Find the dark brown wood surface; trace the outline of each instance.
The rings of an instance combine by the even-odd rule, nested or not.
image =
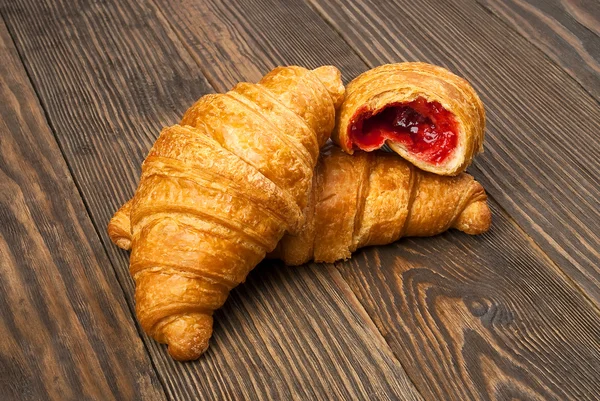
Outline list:
[[[16,278],[0,288],[6,307],[0,315],[5,344],[0,347],[0,390],[12,398],[49,399],[418,399],[441,400],[496,399],[583,400],[600,399],[600,238],[599,192],[600,110],[597,100],[597,16],[593,2],[568,0],[545,2],[531,0],[361,1],[243,1],[91,1],[0,1],[0,10],[10,33],[0,36],[10,58],[0,60],[0,146],[0,259],[3,275]],[[396,244],[359,251],[349,263],[286,268],[275,262],[262,263],[216,315],[215,333],[208,353],[197,362],[182,364],[171,361],[163,348],[138,330],[133,320],[133,284],[127,272],[127,255],[110,244],[104,229],[113,211],[134,192],[141,161],[162,126],[177,122],[185,109],[203,93],[226,90],[240,80],[254,81],[277,64],[298,64],[309,67],[332,63],[342,70],[346,82],[370,67],[384,63],[417,59],[443,65],[468,78],[480,93],[489,112],[486,151],[470,170],[490,193],[495,223],[490,233],[474,238],[454,231],[434,238],[402,240]],[[51,320],[34,317],[45,303]],[[537,36],[540,26],[553,30],[553,35]],[[575,52],[587,63],[573,63]]]
[[[563,70],[549,61],[545,55],[478,4],[465,0],[421,1],[411,5],[410,12],[399,22],[388,11],[403,7],[390,0],[374,2],[355,0],[350,7],[343,1],[314,3],[318,9],[370,66],[401,60],[423,60],[446,66],[469,80],[480,94],[487,111],[486,149],[470,169],[484,185],[486,189],[532,239],[574,280],[600,305],[600,195],[597,174],[600,169],[600,108],[595,100]],[[350,24],[346,22],[366,15],[367,8],[369,17],[361,24]],[[386,26],[387,32],[381,32],[381,26]]]
[[[479,0],[479,2],[539,48],[579,82],[595,99],[600,101],[600,2],[594,0]]]
[[[297,39],[296,50],[291,52],[283,45],[279,47],[280,54],[275,54],[270,44],[282,37],[289,37],[291,29],[301,25],[302,21],[318,21],[315,11],[306,5],[298,4],[278,7],[276,2],[260,0],[219,7],[201,8],[182,2],[161,1],[161,7],[172,17],[174,26],[185,26],[191,53],[198,59],[208,58],[219,49],[232,49],[227,36],[214,42],[193,22],[200,20],[213,22],[216,26],[234,19],[236,29],[230,29],[230,37],[249,39],[259,37],[253,55],[263,53],[272,59],[268,67],[279,64],[299,63],[305,65],[318,65],[330,62],[344,49],[340,64],[351,64],[357,73],[366,68],[351,48],[323,23],[310,25],[310,30],[318,32],[318,43],[310,34]],[[459,369],[444,372],[448,366],[461,366],[467,359],[478,360],[480,351],[474,342],[448,337],[436,347],[455,347],[462,352],[441,364],[438,358],[411,360],[414,354],[432,344],[418,336],[424,328],[422,324],[416,324],[404,333],[398,328],[409,327],[406,321],[419,312],[409,306],[407,310],[394,316],[389,324],[385,324],[385,315],[377,308],[383,305],[394,311],[398,306],[398,299],[393,295],[403,293],[401,284],[391,287],[382,298],[380,291],[372,291],[373,285],[364,285],[365,281],[374,279],[376,287],[384,289],[400,270],[390,264],[373,269],[371,264],[364,263],[349,271],[341,264],[342,274],[346,277],[381,329],[390,338],[392,347],[418,385],[430,398],[479,399],[489,392],[496,395],[496,391],[490,389],[480,366],[472,365],[466,381],[460,377],[465,373]],[[495,215],[497,224],[506,228],[490,238],[467,238],[463,235],[450,233],[455,239],[437,247],[423,258],[404,263],[404,268],[434,268],[441,258],[444,262],[444,269],[451,273],[455,268],[453,263],[459,251],[453,246],[453,242],[478,241],[478,253],[486,265],[496,268],[490,272],[482,271],[476,263],[468,264],[473,258],[467,258],[463,268],[472,275],[473,283],[451,290],[457,303],[481,291],[479,287],[492,286],[500,276],[512,270],[525,274],[516,290],[526,291],[530,287],[541,294],[539,313],[546,313],[544,306],[553,300],[544,294],[545,289],[560,289],[570,296],[571,308],[586,307],[587,301],[538,249],[506,213],[499,209]],[[575,388],[580,379],[593,384],[594,372],[584,372],[588,377],[578,377],[572,374],[568,365],[556,365],[552,373],[570,383],[574,387],[563,392],[549,381],[545,373],[535,369],[540,363],[535,352],[527,353],[522,366],[510,359],[503,361],[502,354],[531,342],[539,341],[549,348],[552,339],[536,339],[523,332],[516,333],[512,344],[498,344],[493,339],[493,333],[482,333],[483,337],[491,351],[486,352],[492,364],[503,364],[512,370],[499,379],[500,385],[509,389],[500,391],[531,392],[547,399],[577,399],[582,394]],[[588,324],[585,318],[565,322],[564,332],[583,330],[588,338],[597,337],[600,320],[592,313],[595,324]],[[496,295],[497,308],[507,308],[510,313],[517,315],[521,308],[511,306],[511,288],[502,287]],[[589,344],[581,343],[569,350],[565,348],[563,352],[573,355],[592,348],[589,357],[599,367],[599,347],[593,341]],[[553,331],[554,319],[544,322],[530,321],[531,317],[526,314],[517,318],[526,327],[533,324],[543,331]],[[454,331],[468,330],[472,323],[472,316],[461,320],[459,315],[443,324],[451,324]],[[234,50],[224,60],[236,58],[235,65],[245,65],[249,61]],[[281,20],[289,23],[265,29],[272,20]],[[372,273],[386,270],[393,270],[372,279]],[[208,70],[206,74],[209,80],[219,79]],[[516,247],[507,251],[505,243],[515,243]],[[526,281],[529,273],[546,275],[538,280],[535,274]],[[538,258],[526,258],[530,254],[539,254]],[[535,382],[542,383],[540,389],[533,386]],[[393,258],[399,257],[398,252],[392,251]],[[250,10],[269,10],[263,13]],[[438,329],[443,332],[447,329],[442,326]],[[403,249],[412,248],[405,244]],[[522,378],[526,371],[528,377]],[[434,282],[430,286],[440,285]],[[542,390],[546,385],[549,390]]]
[[[136,399],[160,400],[166,398],[137,332],[120,287],[49,127],[4,23],[0,20],[0,161],[0,334],[0,399],[7,400],[77,399],[83,396],[93,399],[113,400]]]

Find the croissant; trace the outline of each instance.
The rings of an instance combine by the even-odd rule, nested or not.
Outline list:
[[[344,90],[337,68],[326,66],[311,71],[300,67],[280,67],[267,74],[258,84],[240,83],[228,93],[204,96],[185,113],[181,123],[163,130],[144,161],[139,185],[133,198],[115,216],[108,226],[109,235],[120,247],[131,247],[130,272],[136,283],[136,314],[143,329],[159,342],[168,344],[168,353],[176,360],[195,360],[206,350],[212,333],[213,311],[222,306],[231,289],[243,281],[251,269],[273,249],[286,231],[297,232],[301,227],[320,147],[326,142],[335,123],[335,109],[342,102]],[[130,223],[128,233],[124,233],[121,224]]]
[[[405,236],[429,236],[438,234],[450,228],[454,228],[469,234],[480,234],[490,229],[491,215],[484,188],[465,172],[453,177],[445,177],[422,171],[394,155],[381,151],[369,153],[358,151],[352,156],[331,145],[323,150],[316,169],[306,211],[306,222],[298,234],[286,234],[269,257],[282,259],[287,265],[299,265],[311,260],[330,262],[348,258],[356,249],[367,246],[392,243]],[[113,241],[127,250],[127,239],[130,235],[127,218],[129,202],[113,218],[114,233]]]
[[[323,150],[316,171],[304,225],[299,234],[287,234],[279,243],[276,249],[269,257],[279,258],[289,265],[297,265],[313,260],[320,262],[332,262],[350,257],[352,252],[362,247],[388,244],[409,236],[432,236],[453,228],[474,235],[487,231],[491,223],[491,213],[487,203],[487,196],[482,186],[466,173],[451,177],[442,176],[422,171],[392,153],[377,151],[370,153],[358,151],[351,156],[334,146]]]
[[[442,175],[456,175],[465,170],[477,153],[483,150],[485,122],[485,112],[483,104],[470,84],[444,68],[424,63],[409,62],[384,65],[365,72],[353,80],[346,88],[346,98],[339,111],[332,139],[345,151],[352,154],[355,149],[370,151],[381,148],[385,144],[405,159],[423,170]]]

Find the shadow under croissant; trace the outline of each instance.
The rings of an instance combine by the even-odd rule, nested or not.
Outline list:
[[[238,364],[246,369],[249,359],[262,366],[270,358],[268,349],[281,348],[298,350],[303,347],[323,341],[322,339],[313,338],[314,330],[305,331],[304,328],[314,325],[315,319],[322,319],[315,314],[319,305],[327,304],[323,310],[335,308],[337,304],[331,300],[330,290],[322,287],[315,271],[321,267],[313,263],[298,266],[287,266],[280,260],[263,260],[248,275],[245,282],[231,290],[226,303],[219,309],[214,312],[214,323],[210,346],[199,361],[217,354],[219,358],[224,358],[228,364]],[[315,296],[324,298],[315,306]],[[282,335],[284,333],[298,333],[297,336]],[[310,308],[315,308],[314,312],[307,312]],[[319,326],[327,323],[320,320]]]
[[[332,264],[311,262],[297,266],[287,266],[280,260],[266,259],[250,272],[245,282],[233,289],[223,307],[215,311],[213,333],[210,345],[203,358],[211,358],[213,354],[225,359],[227,363],[245,365],[251,360],[264,365],[267,351],[275,348],[297,349],[305,347],[317,347],[328,340],[315,335],[325,326],[337,343],[349,333],[344,322],[332,322],[341,313],[339,308],[356,308],[355,300],[348,299],[348,285],[368,313],[369,318],[373,318],[369,305],[371,300],[364,298],[357,292],[367,271],[367,276],[382,275],[390,282],[390,299],[402,298],[402,286],[395,286],[394,282],[400,282],[415,274],[420,274],[424,280],[432,274],[431,266],[439,265],[439,255],[435,255],[436,250],[448,257],[448,251],[461,261],[469,251],[461,245],[467,241],[467,248],[476,249],[489,241],[490,232],[478,237],[467,235],[456,230],[450,230],[434,237],[422,238],[417,237],[403,238],[392,244],[362,248],[354,253],[351,259]],[[460,267],[444,262],[444,276],[461,275]],[[330,276],[330,272],[318,273],[334,268],[346,279],[341,283],[328,277],[324,283],[323,275]],[[471,296],[471,301],[478,297],[471,291],[467,291]],[[293,337],[279,333],[298,333]],[[465,295],[457,291],[456,296]],[[358,338],[352,341],[364,341]]]
[[[413,176],[411,172],[415,172],[419,189],[417,196],[410,203],[419,213],[413,211],[409,213],[410,219],[405,221],[407,210],[400,217],[395,210],[396,206],[401,208],[406,203],[398,202],[386,203],[392,209],[376,209],[378,218],[373,220],[366,237],[372,239],[370,232],[380,235],[385,234],[385,229],[392,229],[397,237],[404,234],[430,236],[447,230],[448,227],[454,227],[471,234],[477,234],[487,231],[490,225],[491,217],[486,195],[481,186],[468,175],[453,177],[440,177],[419,173],[394,156],[386,157],[363,154],[351,156],[342,154],[339,150],[333,149],[334,154],[338,154],[339,160],[354,163],[361,160],[365,161],[372,160],[408,170],[404,176],[405,180]],[[352,225],[344,225],[337,227],[336,219],[331,220],[332,216],[338,216],[338,207],[334,205],[333,209],[319,207],[323,201],[322,197],[320,202],[316,202],[315,208],[323,213],[316,212],[311,218],[318,223],[335,222],[334,231],[317,229],[312,225],[304,226],[314,228],[303,230],[298,237],[288,236],[278,249],[280,257],[288,264],[300,264],[300,261],[319,257],[310,244],[324,244],[328,242],[335,247],[323,249],[327,252],[335,248],[332,260],[348,258],[355,249],[363,246],[353,234],[348,242],[341,241],[347,230],[353,231]],[[129,234],[127,213],[117,213],[109,228],[113,241],[127,238]],[[395,200],[396,194],[407,193],[396,179],[394,187],[384,186]],[[207,350],[209,335],[204,342],[194,342],[194,346],[201,347],[199,354]],[[350,188],[349,183],[324,185],[323,190],[339,187]],[[457,222],[464,220],[465,212],[469,215],[467,229]],[[171,341],[166,341],[159,337],[158,341],[171,343],[170,354],[178,344]],[[388,221],[385,214],[396,217],[390,222],[383,226],[377,224]],[[299,258],[288,253],[290,249],[294,252],[302,250]],[[374,214],[365,212],[370,209],[366,206],[363,210],[363,218]],[[377,240],[381,243],[391,242],[389,237]],[[420,223],[416,228],[411,228],[411,220]],[[207,314],[212,329],[213,314]],[[160,291],[168,291],[167,282]],[[352,195],[350,202],[355,202],[358,198]],[[350,222],[355,222],[354,217],[348,216]],[[335,161],[334,157],[329,157],[324,160]],[[401,175],[391,174],[388,176],[396,178]],[[377,189],[381,187],[371,185],[370,189]],[[371,177],[388,177],[380,174]],[[438,204],[432,204],[430,199],[434,199]],[[251,273],[250,280],[257,274]],[[227,304],[224,298],[219,302]],[[336,192],[336,196],[345,192]],[[382,170],[388,174],[390,170]],[[318,235],[324,235],[320,240]],[[453,235],[449,233],[441,236]],[[383,210],[388,210],[382,215]],[[362,228],[361,223],[357,227]],[[394,188],[394,192],[389,192]]]

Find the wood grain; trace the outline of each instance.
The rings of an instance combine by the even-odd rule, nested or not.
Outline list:
[[[435,239],[403,241],[398,245],[364,253],[369,260],[338,267],[414,379],[430,399],[507,399],[511,398],[592,399],[598,394],[594,374],[598,364],[598,318],[596,313],[500,209],[495,207],[495,229],[487,237],[471,238],[452,233]],[[315,377],[328,377],[325,366],[315,369],[322,357],[333,365],[346,358],[348,350],[378,348],[379,340],[339,278],[332,289],[329,277],[337,278],[330,268],[326,276],[314,266],[300,272],[276,270],[266,265],[252,275],[248,286],[240,287],[220,316],[213,348],[223,346],[198,364],[180,365],[159,357],[154,357],[171,398],[191,398],[199,394],[226,398],[259,393],[263,394],[302,397],[313,395],[318,391],[334,391],[336,395],[356,395],[359,390],[332,382],[328,388],[304,389],[315,384]],[[66,49],[60,43],[58,56],[32,45],[24,46],[29,38],[60,30],[56,24],[43,19],[32,35],[23,14],[43,10],[29,5],[18,12],[13,8],[8,11],[21,15],[21,23],[12,22],[31,70],[40,91],[44,104],[53,104],[51,122],[77,105],[61,105],[60,88],[41,72],[59,60],[85,64],[81,70],[61,67],[60,71],[80,86],[73,94],[80,95],[86,90],[103,95],[102,82],[79,80],[77,73],[96,70],[77,59],[77,49],[87,42],[72,38],[85,32],[84,22],[69,31]],[[294,15],[301,15],[302,19],[283,19],[291,16],[281,4],[265,2],[239,4],[237,20],[229,21],[234,43],[253,43],[246,38],[254,32],[239,29],[244,19],[249,27],[262,15],[271,25],[261,40],[251,47],[252,57],[230,57],[237,50],[210,50],[216,54],[225,54],[216,62],[211,60],[210,68],[219,65],[208,79],[214,83],[249,58],[266,59],[272,35],[290,31],[304,19],[318,21],[310,8],[295,3]],[[290,60],[327,60],[331,50],[345,55],[357,71],[367,68],[325,23],[315,22],[325,34],[317,52],[312,52],[318,41],[305,33],[272,61],[273,65]],[[344,301],[331,311],[310,310],[308,322],[318,342],[324,327],[329,328],[341,346],[314,345],[312,336],[305,335],[308,329],[283,319],[303,308],[335,302],[338,297]],[[98,62],[91,65],[108,77],[124,70],[130,55],[136,60],[141,50],[132,45],[111,56],[119,68],[111,69]],[[198,26],[220,26],[216,19],[198,19],[192,27],[169,19],[182,37],[194,37],[198,44],[202,41]],[[351,359],[352,377],[378,378],[380,374],[366,369],[364,360]],[[383,377],[400,377],[399,368],[384,349],[376,358],[391,366]],[[58,132],[76,139],[80,135],[63,116]],[[100,207],[110,209],[117,200],[100,197],[90,210],[98,216]],[[127,97],[139,87],[136,79],[119,88],[120,96]],[[111,116],[98,116],[98,109],[91,108],[83,120],[87,125]],[[173,33],[151,18],[152,25],[135,34],[145,37],[151,29]],[[347,339],[346,328],[360,324],[368,325],[353,338]],[[394,398],[385,388],[370,384],[378,392],[369,398]],[[296,373],[266,379],[263,369]],[[314,278],[323,279],[324,295],[311,299],[318,283]],[[110,20],[108,16],[84,10],[83,15],[94,20]],[[116,32],[115,37],[128,36],[110,23],[102,31]],[[76,161],[88,169],[100,166],[81,157]],[[198,45],[189,45],[195,59],[201,62],[204,53],[196,52]],[[231,350],[224,362],[214,363],[208,358],[221,356]],[[159,116],[148,115],[145,119],[168,118],[172,114],[163,110]],[[132,124],[122,111],[117,121],[122,125]],[[133,181],[140,160],[130,161]],[[220,34],[209,32],[210,43],[219,43]],[[126,192],[134,186],[118,184],[115,192]],[[296,350],[292,357],[280,357],[288,349]],[[160,352],[151,341],[148,345],[155,356]],[[115,167],[102,165],[113,174],[121,174]],[[133,136],[140,142],[153,140],[151,132],[148,138]],[[48,19],[62,21],[54,10]],[[238,305],[238,291],[240,305],[246,306],[250,320]],[[114,110],[120,111],[125,103],[119,100]],[[282,305],[289,314],[276,315]],[[87,185],[107,185],[90,179]],[[375,337],[366,344],[360,339],[366,336]],[[167,49],[180,49],[175,40]],[[410,290],[402,291],[398,283],[405,283]],[[282,297],[281,286],[286,286],[288,296]],[[280,318],[281,326],[273,323],[273,315]],[[140,96],[149,96],[141,84]],[[417,290],[411,291],[409,284],[417,282]],[[252,347],[247,346],[249,337],[256,341]],[[142,68],[152,69],[152,64],[141,63]],[[241,334],[237,315],[244,324]],[[311,359],[308,349],[319,354]],[[250,369],[244,360],[253,360]],[[475,169],[478,179],[484,174]],[[274,362],[266,357],[271,351]],[[253,295],[245,296],[246,287]],[[302,338],[292,336],[296,331]]]
[[[495,202],[493,231],[482,237],[470,237],[457,233],[449,233],[439,238],[403,241],[393,246],[367,250],[349,263],[336,265],[349,283],[425,397],[432,400],[503,399],[593,399],[597,393],[595,368],[600,358],[598,336],[599,318],[595,308]],[[253,48],[253,57],[273,56],[269,45],[290,30],[297,29],[303,21],[318,21],[314,10],[300,3],[282,5],[275,1],[261,0],[241,2],[221,8],[195,6],[186,1],[170,2],[158,0],[161,8],[186,42],[195,59],[203,60],[230,49],[223,59],[233,59],[236,66],[251,62],[249,57],[236,51],[232,44],[261,34],[261,40]],[[352,71],[360,72],[366,68],[354,51],[321,21],[319,38],[327,46],[315,47],[311,37],[296,39],[297,43],[284,45],[272,62],[278,64],[316,60],[325,63],[333,59],[332,52],[345,54],[343,64],[354,64]],[[205,25],[218,26],[229,24],[228,36],[213,35],[193,22],[199,20],[205,21]],[[361,14],[344,16],[344,26],[369,22],[367,11]],[[205,72],[211,82],[220,80],[219,72],[206,67]],[[250,28],[268,23],[270,28],[254,31]],[[417,289],[410,288],[413,276],[418,277]],[[402,46],[385,35],[380,39]],[[351,8],[347,3],[337,5],[336,9]],[[474,174],[479,178],[484,174],[475,169]],[[523,40],[524,46],[533,47]]]
[[[252,272],[247,282],[234,291],[225,306],[215,314],[215,333],[209,350],[199,362],[201,368],[215,370],[213,380],[193,380],[193,386],[209,399],[311,400],[328,399],[352,400],[365,399],[390,400],[422,400],[400,364],[346,283],[333,267],[312,266],[286,267],[279,263],[265,262]],[[332,277],[337,288],[332,289]],[[175,394],[176,400],[185,395]]]
[[[600,187],[597,183],[597,173],[600,169],[600,144],[596,133],[600,131],[600,106],[568,74],[551,62],[536,48],[480,6],[465,0],[423,1],[415,2],[406,0],[373,2],[362,0],[324,2],[311,0],[313,4],[370,65],[409,60],[422,60],[445,66],[469,80],[481,96],[487,111],[486,149],[470,170],[482,183],[486,189],[540,247],[600,306]],[[362,24],[347,24],[360,19]]]
[[[258,81],[264,72],[282,64],[291,65],[299,65],[309,68],[314,68],[327,64],[333,64],[341,70],[345,81],[365,70],[365,66],[348,46],[339,47],[340,39],[337,33],[330,29],[313,10],[301,1],[290,1],[282,4],[268,0],[247,2],[182,0],[173,1],[163,0],[156,0],[167,20],[184,43],[208,79],[218,91],[227,90],[242,77],[250,81]],[[223,63],[227,64],[228,68],[222,68]],[[196,22],[204,21],[203,25]]]
[[[25,0],[3,5],[3,12],[79,187],[125,292],[129,306],[133,306],[133,285],[127,270],[127,256],[109,242],[104,228],[113,211],[133,193],[143,156],[162,126],[177,122],[186,108],[202,94],[212,91],[201,72],[159,12],[148,2],[127,1],[87,2]],[[230,302],[218,313],[211,350],[197,362],[184,364],[171,361],[164,347],[142,335],[169,399],[296,399],[336,397],[350,399],[420,399],[418,393],[346,284],[334,270],[307,268],[281,271],[268,265],[251,274],[248,284],[233,291]],[[223,74],[231,69],[235,62],[224,57],[211,62]],[[263,66],[252,67],[250,62],[244,68],[263,72]],[[231,80],[252,79],[256,77],[231,76]]]
[[[477,0],[483,5],[538,47],[572,76],[598,101],[600,101],[600,2],[592,0]]]
[[[0,155],[0,304],[0,334],[0,390],[2,400],[39,400],[92,399],[115,400],[132,399],[163,400],[165,395],[137,333],[119,285],[48,125],[4,23],[0,17]]]
[[[402,240],[394,245],[360,251],[351,262],[336,265],[371,316],[425,398],[435,400],[600,400],[599,370],[600,366],[600,319],[597,312],[582,295],[569,286],[540,251],[533,249],[524,241],[522,231],[493,202],[494,228],[488,233],[474,238],[452,231],[434,238]]]

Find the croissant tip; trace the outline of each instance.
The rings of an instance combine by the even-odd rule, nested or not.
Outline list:
[[[478,201],[469,205],[459,216],[454,225],[455,228],[470,235],[478,235],[486,232],[491,228],[492,216],[491,211],[486,201]]]
[[[311,70],[318,78],[325,87],[330,95],[335,108],[338,109],[344,100],[345,90],[341,77],[341,73],[338,68],[330,65],[327,65]]]
[[[197,347],[182,347],[175,343],[169,344],[167,349],[170,356],[175,360],[181,362],[193,361],[198,359],[208,348],[208,340],[206,343],[201,346]]]
[[[192,313],[192,314],[180,316],[168,324],[164,329],[165,341],[168,345],[168,352],[171,357],[178,361],[190,361],[198,359],[208,348],[210,339],[212,332],[213,319],[210,315],[199,313]]]
[[[128,238],[122,238],[124,237],[114,240],[115,244],[116,245],[120,248],[124,250],[130,250],[131,248],[131,240]]]
[[[127,250],[131,249],[131,236],[119,225],[123,222],[113,219],[109,224],[107,230],[110,240],[117,246],[122,249]]]

